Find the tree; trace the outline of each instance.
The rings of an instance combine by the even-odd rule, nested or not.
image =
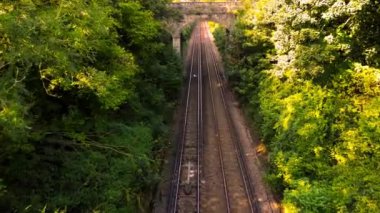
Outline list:
[[[238,15],[231,43],[221,45],[226,49],[224,57],[228,67],[228,74],[236,92],[260,127],[262,136],[270,151],[271,171],[268,175],[268,179],[277,190],[282,192],[284,207],[291,212],[378,212],[380,207],[378,164],[379,159],[380,105],[379,81],[380,71],[377,57],[379,44],[378,15],[379,4],[375,1],[283,1],[260,0],[252,2],[247,0],[244,8]]]
[[[71,212],[103,211],[108,212],[134,212],[149,208],[149,198],[159,178],[160,155],[167,142],[167,126],[180,83],[180,64],[158,21],[154,18],[157,11],[149,11],[154,6],[147,2],[143,2],[144,6],[137,2],[96,0],[90,1],[36,1],[6,1],[0,4],[0,190],[0,208],[2,212],[17,211],[42,212],[56,209]]]

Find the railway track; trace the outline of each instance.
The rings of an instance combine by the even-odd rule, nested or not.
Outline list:
[[[242,148],[237,136],[236,132],[225,96],[225,79],[221,68],[216,56],[216,50],[209,35],[207,33],[206,37],[208,41],[205,42],[206,50],[206,61],[208,61],[207,70],[209,77],[208,77],[211,93],[211,97],[213,97],[213,112],[215,119],[215,127],[218,129],[217,133],[219,142],[224,164],[226,186],[228,195],[226,199],[227,207],[231,212],[257,212],[258,209],[254,202],[253,187],[251,183],[250,178],[247,172],[247,168]],[[204,27],[208,28],[207,24],[203,23]],[[209,31],[205,30],[208,33]]]
[[[187,67],[188,80],[184,119],[182,130],[182,137],[178,144],[176,157],[167,212],[228,212],[259,212],[254,201],[253,188],[248,175],[242,148],[239,142],[226,101],[223,73],[216,57],[216,50],[210,38],[207,23],[201,22],[195,27],[189,47],[190,51],[189,63]]]
[[[201,162],[201,149],[203,137],[202,116],[202,82],[201,69],[202,55],[199,39],[200,35],[198,30],[193,31],[193,38],[191,41],[191,56],[188,74],[188,78],[187,93],[183,126],[182,133],[182,137],[178,144],[173,177],[168,208],[168,212],[200,212],[200,184]]]

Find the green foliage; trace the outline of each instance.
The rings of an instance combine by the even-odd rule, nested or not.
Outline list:
[[[108,1],[104,0],[84,1],[3,1],[0,5],[0,188],[0,212],[131,212],[146,211],[149,207],[150,197],[159,179],[159,171],[161,163],[160,153],[167,143],[168,123],[178,92],[181,81],[181,71],[179,59],[170,46],[171,38],[162,30],[160,22],[154,18],[165,14],[159,14],[159,8],[165,8],[165,1],[160,1],[159,7],[150,1]]]
[[[290,212],[378,212],[380,208],[380,177],[378,171],[380,151],[379,145],[380,119],[380,67],[378,62],[379,33],[378,28],[379,14],[379,2],[370,0],[332,1],[292,1],[259,0],[245,2],[245,8],[239,12],[235,28],[227,42],[225,36],[215,31],[217,41],[227,63],[228,76],[236,92],[260,127],[262,138],[269,148],[271,171],[267,178],[277,191],[282,191],[284,208]]]
[[[3,182],[1,178],[0,180],[0,198],[3,196],[6,191],[5,186],[4,187]]]
[[[197,23],[192,23],[194,24],[191,24],[185,27],[184,28],[181,33],[181,35],[185,41],[188,41],[190,38],[193,30],[196,24]]]
[[[121,19],[120,21],[121,27],[125,32],[125,38],[124,39],[128,40],[130,45],[134,45],[137,46],[142,47],[146,41],[149,41],[157,35],[158,28],[158,24],[153,18],[153,13],[149,11],[143,11],[141,5],[135,2],[131,2],[127,3],[122,3],[119,5],[121,14]]]

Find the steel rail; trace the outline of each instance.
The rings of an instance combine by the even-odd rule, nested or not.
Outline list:
[[[191,57],[190,70],[188,80],[187,92],[185,109],[183,125],[182,132],[182,137],[178,144],[173,176],[172,184],[169,201],[168,208],[168,212],[172,212],[175,213],[177,210],[177,205],[179,188],[181,175],[182,159],[184,151],[185,139],[187,124],[189,109],[190,97],[191,85],[193,73],[194,56],[195,54],[194,41],[192,38],[191,43],[191,53],[192,51]]]
[[[232,122],[232,120],[231,115],[226,102],[225,99],[225,91],[223,83],[220,77],[221,72],[221,68],[220,68],[217,60],[216,59],[216,55],[215,50],[211,44],[211,42],[207,45],[209,45],[211,50],[210,54],[212,59],[214,69],[213,69],[217,79],[217,82],[220,86],[220,95],[223,103],[223,107],[227,116],[228,123],[229,129],[233,130],[232,131],[232,135],[231,133],[233,144],[234,142],[236,156],[238,159],[240,171],[241,177],[242,175],[246,196],[247,196],[251,212],[257,212],[257,207],[254,203],[253,198],[254,197],[252,191],[253,187],[251,182],[247,173],[247,167],[245,161],[245,159],[242,153],[242,148],[240,143],[238,142],[235,127]],[[209,39],[211,40],[210,36],[208,34]]]
[[[202,115],[202,86],[201,65],[200,43],[198,38],[199,36],[199,31],[197,27],[190,42],[191,51],[191,58],[189,76],[187,88],[187,92],[185,109],[181,140],[179,142],[177,146],[177,154],[176,156],[174,170],[170,195],[167,208],[168,212],[176,213],[178,208],[179,192],[181,185],[181,180],[182,170],[184,155],[186,155],[186,139],[189,122],[189,112],[191,107],[190,102],[195,100],[189,100],[193,98],[191,96],[193,77],[196,72],[197,78],[197,96],[196,101],[197,111],[196,124],[197,134],[196,145],[197,149],[196,160],[197,164],[196,199],[196,212],[200,212],[200,180],[201,162],[200,158],[201,148],[201,142],[203,141],[202,124],[203,120]],[[197,66],[194,65],[198,62]]]
[[[197,177],[197,212],[200,212],[200,160],[201,142],[203,142],[203,124],[202,126],[203,121],[202,110],[203,112],[202,95],[203,91],[202,90],[202,52],[201,48],[202,42],[201,44],[202,36],[202,29],[200,26],[199,31],[199,39],[198,43],[199,43],[198,64],[198,116],[198,127],[197,148]]]
[[[221,146],[221,140],[220,136],[219,129],[217,126],[218,120],[216,114],[215,104],[214,95],[211,84],[210,71],[210,67],[208,62],[209,56],[207,55],[209,54],[205,54],[206,65],[207,65],[208,81],[209,91],[210,89],[213,116],[214,126],[216,133],[216,135],[218,147],[219,160],[221,169],[223,182],[223,186],[226,203],[227,213],[230,213],[231,209],[230,202],[228,195],[228,190],[226,178],[224,165],[224,161]],[[206,53],[206,45],[205,47],[205,52]]]

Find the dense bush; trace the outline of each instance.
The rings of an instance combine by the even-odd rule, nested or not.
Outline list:
[[[372,0],[327,1],[311,0],[305,1],[267,0],[245,1],[245,8],[239,12],[235,26],[228,42],[221,31],[215,33],[219,46],[227,62],[229,78],[234,89],[260,127],[262,136],[270,151],[271,171],[267,178],[277,190],[283,193],[283,202],[285,209],[291,212],[380,212],[380,177],[379,173],[380,151],[380,32],[379,28],[380,14],[380,2]]]
[[[54,209],[60,209],[69,212],[137,212],[148,208],[150,195],[159,178],[160,154],[167,141],[167,123],[177,95],[181,77],[179,60],[170,46],[171,37],[164,32],[158,19],[164,15],[165,1],[109,1],[103,0],[83,1],[79,0],[59,1],[1,1],[0,6],[0,212],[50,212]]]

